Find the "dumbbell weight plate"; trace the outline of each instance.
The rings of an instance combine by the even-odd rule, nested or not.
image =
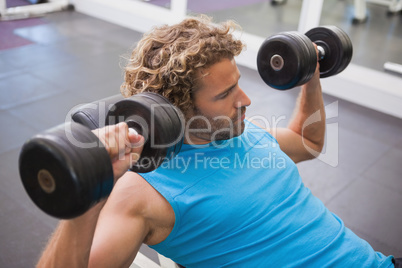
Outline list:
[[[145,173],[154,170],[164,162],[169,160],[179,152],[183,142],[184,134],[184,118],[180,111],[176,108],[164,97],[158,94],[147,92],[138,94],[118,102],[110,109],[106,118],[106,125],[122,122],[126,122],[129,127],[133,128],[140,134],[144,136],[145,142],[141,156],[136,165],[131,168],[132,171],[139,173]]]
[[[110,194],[113,186],[113,171],[109,155],[96,136],[88,128],[76,123],[69,123],[55,127],[35,136],[23,145],[19,158],[19,170],[24,188],[34,203],[47,214],[59,218],[67,219],[76,217],[82,214],[99,201]]]
[[[265,83],[271,87],[282,90],[289,89],[303,84],[310,80],[314,73],[317,62],[316,50],[311,42],[306,36],[296,32],[285,32],[271,36],[264,41],[259,50],[257,56],[257,66],[259,74]]]
[[[310,80],[313,76],[315,72],[317,65],[317,52],[314,46],[309,38],[308,38],[304,35],[297,32],[292,32],[294,33],[291,33],[293,37],[299,39],[304,45],[302,54],[303,53],[305,53],[306,57],[307,61],[308,59],[307,66],[306,75],[298,82],[296,86],[299,86],[304,84]]]
[[[325,56],[320,62],[320,77],[323,78],[335,75],[341,72],[347,67],[351,60],[353,52],[352,42],[348,36],[344,31],[339,28],[335,26],[322,26],[311,29],[305,34],[308,38],[319,46],[323,47],[325,51]]]

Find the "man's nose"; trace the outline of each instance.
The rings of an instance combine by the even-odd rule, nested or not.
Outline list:
[[[251,104],[251,100],[249,98],[241,88],[237,97],[236,105],[235,103],[237,109],[242,107],[249,106]]]

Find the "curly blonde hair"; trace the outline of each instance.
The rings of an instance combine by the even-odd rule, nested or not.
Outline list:
[[[233,31],[239,27],[235,22],[229,21],[217,25],[212,23],[211,18],[203,16],[186,19],[178,24],[170,26],[166,25],[155,28],[141,39],[133,51],[125,69],[124,82],[121,86],[121,93],[126,97],[143,92],[153,92],[161,94],[167,98],[185,114],[191,109],[195,109],[192,96],[197,86],[197,70],[207,68],[225,58],[232,58],[240,54],[244,46],[242,42],[233,36]]]

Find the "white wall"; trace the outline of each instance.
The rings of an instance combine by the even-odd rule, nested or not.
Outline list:
[[[325,93],[353,102],[396,117],[402,118],[402,78],[386,73],[373,70],[360,66],[351,63],[343,72],[335,76],[328,78],[322,79],[323,90]],[[160,24],[172,24],[181,20],[186,17],[187,0],[171,0],[171,9],[164,8],[147,3],[140,0],[75,0],[73,3],[77,11],[138,31],[143,32],[149,31],[154,26]],[[253,35],[246,33],[238,33],[241,38],[247,45],[247,49],[237,60],[238,63],[253,69],[257,70],[256,63],[256,57],[258,50],[264,39],[263,37]],[[313,27],[318,23],[322,5],[322,0],[304,0],[299,25],[299,31],[304,32],[308,29]]]

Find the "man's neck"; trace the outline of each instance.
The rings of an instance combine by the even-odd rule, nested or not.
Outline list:
[[[189,134],[187,132],[185,133],[184,142],[185,144],[196,145],[200,145],[207,144],[213,142],[209,139],[206,139]]]

